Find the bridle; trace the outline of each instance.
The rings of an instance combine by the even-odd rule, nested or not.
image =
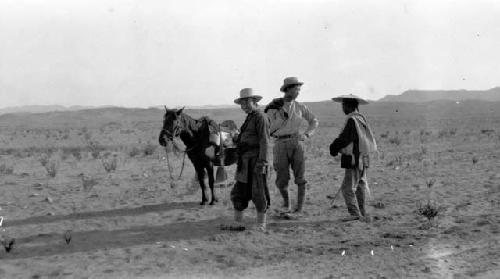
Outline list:
[[[165,136],[166,141],[170,142],[176,149],[177,147],[174,141],[174,138],[179,138],[183,130],[183,126],[179,125],[180,121],[179,119],[175,119],[174,121],[173,119],[173,132],[167,129],[165,129],[165,122],[162,129],[162,132]],[[182,176],[183,170],[184,170],[186,154],[190,151],[194,149],[199,145],[197,144],[196,144],[190,148],[183,150],[183,157],[181,170],[179,175],[177,179],[178,181]],[[170,178],[173,182],[175,180],[174,176],[172,174],[172,170],[169,157],[169,153],[166,146],[165,145],[166,156],[167,162]]]
[[[165,128],[165,125],[163,125],[162,131],[166,136],[168,141],[173,141],[173,138],[175,138],[179,137],[183,129],[179,123],[180,122],[177,118],[176,120],[173,120],[173,132]]]

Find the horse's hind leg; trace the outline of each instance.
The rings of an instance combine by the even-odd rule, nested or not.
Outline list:
[[[208,166],[206,169],[208,174],[209,188],[210,186],[211,194],[211,200],[210,205],[212,205],[218,202],[218,201],[214,187],[214,175],[213,166]]]
[[[199,183],[202,191],[202,200],[200,204],[201,205],[205,205],[208,201],[207,195],[206,192],[206,187],[204,179],[205,175],[205,171],[203,167],[196,167],[195,169],[197,174],[198,180]]]

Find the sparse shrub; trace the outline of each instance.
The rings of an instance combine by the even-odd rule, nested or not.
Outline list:
[[[101,158],[101,162],[106,172],[109,173],[113,172],[116,170],[118,162],[117,156],[115,155],[111,156],[106,156],[105,158]]]
[[[1,165],[0,166],[0,175],[9,175],[13,174],[14,168],[11,166],[5,165],[7,164],[3,164]]]
[[[157,147],[157,145],[153,144],[152,143],[148,141],[144,147],[143,152],[145,156],[148,156],[153,155]]]
[[[416,212],[418,215],[426,217],[429,222],[429,223],[441,212],[445,209],[443,206],[438,206],[436,202],[432,200],[433,188],[432,188],[436,181],[434,178],[429,178],[426,180],[427,192],[427,200],[425,203],[417,202],[417,207]]]
[[[400,154],[399,154],[395,156],[393,160],[389,161],[386,165],[387,166],[402,166],[403,164],[403,156]]]
[[[399,136],[396,135],[394,136],[389,139],[389,143],[396,145],[398,145],[398,147],[401,143],[401,138],[400,140]]]
[[[427,218],[429,220],[427,221],[432,221],[439,213],[440,209],[438,207],[435,202],[429,202],[425,204],[422,204],[418,203],[417,206],[417,214],[418,214]]]
[[[129,156],[131,157],[135,157],[140,154],[140,149],[136,147],[133,147],[129,152]]]
[[[472,163],[474,164],[478,163],[479,160],[477,156],[473,156],[472,159]]]
[[[73,157],[78,161],[80,161],[82,157],[81,154],[81,153],[79,148],[71,148],[69,152],[70,152]]]
[[[49,161],[49,157],[46,153],[42,153],[39,158],[38,160],[43,167],[47,167],[45,166],[47,165]]]
[[[489,136],[493,134],[494,134],[495,130],[491,129],[482,129],[481,132],[483,134],[485,134]]]
[[[62,161],[66,161],[68,159],[69,155],[66,153],[62,153],[60,157]]]
[[[421,129],[419,134],[420,134],[421,137],[429,136],[433,133],[430,131],[426,131],[428,130]]]
[[[438,138],[443,138],[453,136],[455,136],[457,132],[457,130],[456,128],[452,128],[450,129],[440,130],[438,133]]]
[[[15,157],[18,158],[22,158],[23,156],[23,152],[22,152],[19,150],[17,150],[14,154]]]
[[[57,174],[58,169],[59,165],[59,162],[56,160],[51,160],[44,166],[45,168],[48,176],[54,178]]]
[[[382,138],[387,138],[389,135],[389,131],[384,132],[386,133],[380,134],[381,139]]]
[[[100,146],[99,142],[92,140],[88,140],[87,142],[87,146],[89,150],[91,153],[92,158],[97,159],[99,156],[100,152],[103,148]]]
[[[98,184],[98,183],[97,179],[92,177],[93,176],[86,175],[83,173],[82,172],[79,176],[81,179],[82,183],[82,187],[85,192],[89,192],[94,186]]]

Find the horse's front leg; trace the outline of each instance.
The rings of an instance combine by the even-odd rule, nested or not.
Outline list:
[[[206,187],[204,179],[205,175],[205,169],[202,167],[197,167],[195,168],[198,180],[199,183],[202,191],[202,200],[200,204],[201,205],[205,205],[208,201],[207,195],[206,192]]]
[[[218,202],[218,201],[214,187],[214,171],[213,165],[210,165],[206,167],[206,168],[208,175],[209,186],[211,191],[211,200],[210,205],[213,205]]]

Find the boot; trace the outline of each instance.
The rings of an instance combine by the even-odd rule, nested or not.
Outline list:
[[[279,189],[280,192],[283,198],[283,211],[286,212],[290,212],[291,210],[291,206],[289,200],[289,194],[288,189]]]
[[[266,213],[263,213],[257,212],[257,229],[263,231],[267,230],[266,229],[266,220],[267,218]]]
[[[302,185],[298,185],[297,202],[297,207],[295,211],[295,212],[300,213],[302,212],[305,198],[306,190],[306,185],[304,184],[300,184]]]
[[[234,221],[238,223],[242,223],[243,221],[243,211],[234,210]]]

